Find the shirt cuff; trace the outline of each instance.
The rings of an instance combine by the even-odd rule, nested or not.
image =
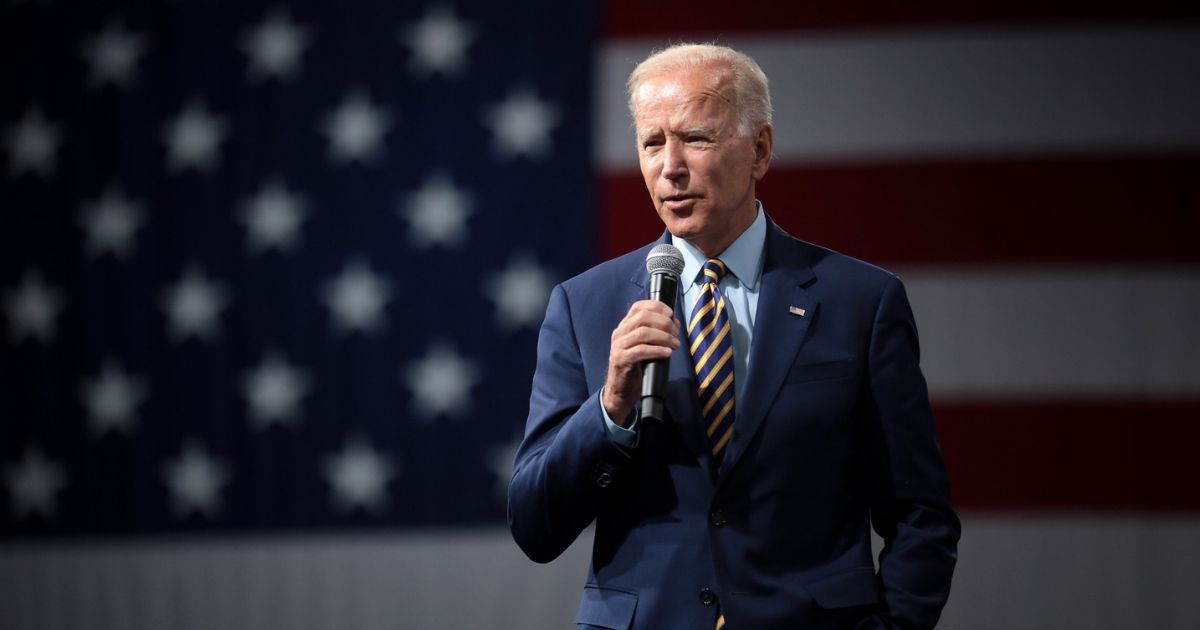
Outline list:
[[[637,447],[639,433],[635,430],[639,419],[635,416],[629,427],[623,427],[612,421],[604,407],[602,402],[603,398],[603,389],[602,389],[597,403],[600,407],[601,413],[605,423],[606,431],[610,439],[619,445],[631,448]]]

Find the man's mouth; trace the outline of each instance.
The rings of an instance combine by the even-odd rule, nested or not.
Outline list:
[[[687,208],[697,199],[697,195],[687,194],[673,194],[663,198],[663,206],[668,209],[673,210],[681,210]]]

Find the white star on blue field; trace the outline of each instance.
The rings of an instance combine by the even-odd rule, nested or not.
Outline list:
[[[514,440],[523,427],[537,336],[552,287],[596,262],[598,216],[590,134],[594,14],[586,7],[540,0],[518,7],[480,1],[355,4],[249,1],[220,14],[212,3],[174,2],[98,6],[79,14],[63,3],[0,8],[0,38],[37,64],[11,65],[0,100],[0,175],[4,220],[0,233],[0,536],[268,531],[322,528],[465,526],[502,523]]]

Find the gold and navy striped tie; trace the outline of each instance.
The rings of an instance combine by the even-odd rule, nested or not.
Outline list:
[[[735,417],[733,377],[733,349],[727,304],[717,285],[728,269],[720,259],[710,259],[705,265],[703,283],[688,324],[690,348],[698,381],[698,394],[711,452],[716,463],[720,466],[727,445],[732,436]]]

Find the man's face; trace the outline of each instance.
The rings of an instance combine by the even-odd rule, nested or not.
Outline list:
[[[638,86],[633,97],[640,167],[650,195],[661,219],[672,234],[687,240],[709,256],[720,254],[756,217],[754,185],[765,173],[770,160],[772,139],[770,125],[763,125],[748,137],[739,134],[737,115],[729,100],[732,87],[714,84],[711,67],[649,77]]]

